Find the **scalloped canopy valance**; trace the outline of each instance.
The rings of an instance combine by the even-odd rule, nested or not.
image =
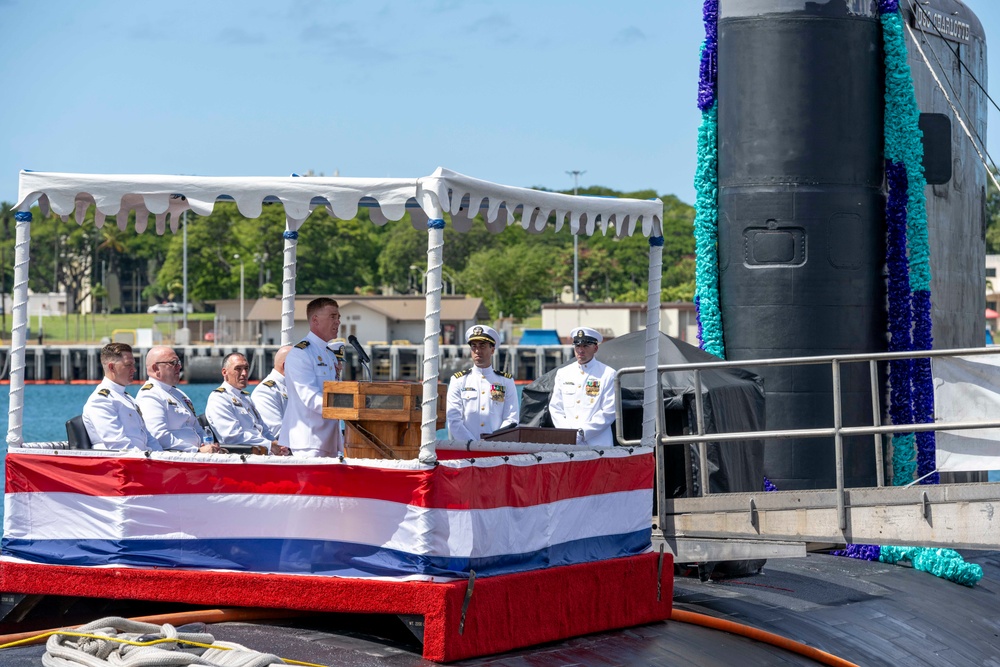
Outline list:
[[[93,205],[95,224],[102,227],[107,216],[118,216],[123,211],[136,213],[136,231],[145,232],[152,214],[157,234],[178,230],[179,215],[188,209],[203,216],[211,213],[218,200],[234,201],[242,215],[249,218],[259,217],[266,202],[282,203],[289,229],[296,230],[315,208],[324,207],[337,219],[354,219],[360,207],[369,207],[372,221],[380,225],[410,212],[415,227],[425,229],[429,219],[448,213],[456,230],[468,231],[474,217],[481,216],[491,231],[498,231],[515,224],[531,232],[541,232],[554,214],[556,232],[568,224],[572,233],[590,235],[598,231],[626,237],[638,231],[647,236],[660,234],[662,201],[576,196],[496,184],[438,168],[431,176],[411,179],[386,179],[329,177],[218,177],[138,175],[100,175],[21,171],[17,210],[27,210],[37,202],[44,215],[50,210],[67,219],[71,214],[80,223]],[[123,216],[118,224],[124,230],[128,216]]]

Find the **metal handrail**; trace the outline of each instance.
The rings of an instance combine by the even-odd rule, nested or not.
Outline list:
[[[657,386],[665,372],[694,371],[695,395],[696,434],[670,436],[665,433],[666,421],[662,397],[658,402],[655,443],[657,447],[658,517],[661,527],[666,523],[666,504],[662,448],[667,445],[698,443],[700,489],[703,496],[709,494],[707,448],[708,442],[730,442],[750,440],[833,437],[835,450],[837,507],[841,530],[846,529],[843,442],[844,437],[874,435],[878,488],[885,485],[883,466],[882,434],[990,428],[1000,428],[1000,420],[977,422],[924,422],[911,424],[881,425],[880,393],[877,362],[912,359],[1000,354],[1000,348],[964,348],[960,349],[796,357],[727,361],[695,362],[657,366]],[[828,428],[765,430],[705,434],[701,371],[751,367],[816,365],[827,364],[831,365],[834,424]],[[842,364],[868,362],[871,385],[873,426],[844,426],[842,422],[841,369]],[[616,371],[614,382],[616,401],[616,435],[620,445],[637,445],[643,443],[640,439],[630,440],[624,439],[621,394],[621,376],[645,373],[645,367],[626,367]]]

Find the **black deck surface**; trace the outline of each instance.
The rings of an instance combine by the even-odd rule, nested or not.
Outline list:
[[[705,583],[691,578],[675,578],[675,608],[721,617],[791,638],[862,665],[1000,666],[1000,552],[966,552],[966,559],[984,566],[985,578],[972,589],[909,568],[816,554],[804,558],[769,561],[760,576]],[[772,646],[719,631],[672,621],[589,636],[503,654],[463,661],[458,665],[492,667],[530,667],[666,665],[726,666],[815,665],[813,661]],[[395,619],[384,619],[372,626],[362,619],[330,615],[310,621],[273,625],[226,623],[209,626],[216,638],[293,659],[331,666],[407,667],[434,664],[421,659],[418,646]],[[0,651],[0,667],[18,667],[41,664],[42,646]]]

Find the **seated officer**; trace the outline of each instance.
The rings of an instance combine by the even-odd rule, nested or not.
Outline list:
[[[258,411],[264,423],[276,439],[279,437],[282,420],[288,400],[284,372],[286,358],[291,346],[287,345],[279,348],[275,353],[272,371],[268,375],[251,393],[251,400]]]
[[[288,453],[286,449],[280,446],[267,428],[250,399],[250,394],[246,389],[249,372],[249,365],[244,355],[232,352],[223,359],[222,375],[225,381],[209,394],[205,414],[221,445],[254,445],[263,447],[274,454],[284,455]]]
[[[554,427],[577,430],[577,444],[600,447],[613,446],[614,441],[611,427],[615,419],[614,389],[613,385],[615,370],[594,358],[603,339],[600,333],[591,328],[577,327],[571,331],[574,347],[575,361],[559,369],[555,375],[553,388],[548,409]]]
[[[181,363],[176,353],[170,347],[157,346],[150,349],[146,356],[146,365],[148,380],[140,389],[136,397],[136,402],[142,410],[142,416],[147,429],[165,450],[210,453],[218,452],[220,448],[216,443],[203,444],[204,430],[198,421],[193,403],[185,393],[176,387],[181,375]]]
[[[492,358],[499,335],[492,327],[476,325],[467,330],[466,339],[471,348],[473,367],[454,374],[450,381],[447,398],[447,422],[450,438],[458,440],[478,440],[480,435],[518,424],[519,415],[519,403],[514,382],[509,374],[497,372],[492,367]]]
[[[131,346],[123,343],[110,343],[101,349],[101,363],[106,376],[88,399],[83,409],[82,419],[94,450],[122,450],[159,451],[163,448],[145,427],[140,410],[133,398],[126,392],[126,386],[133,381],[135,373],[135,362]]]

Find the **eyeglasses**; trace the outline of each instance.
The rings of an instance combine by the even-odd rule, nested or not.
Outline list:
[[[175,360],[167,361],[156,362],[152,365],[155,365],[163,364],[175,367],[180,367],[183,363],[178,359],[173,359]]]

